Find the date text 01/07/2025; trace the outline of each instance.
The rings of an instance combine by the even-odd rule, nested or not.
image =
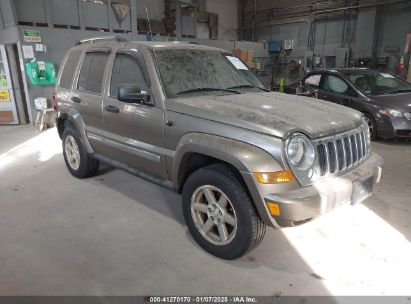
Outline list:
[[[145,301],[149,303],[257,303],[257,299],[255,297],[241,296],[234,296],[230,297],[224,296],[198,296],[194,297],[188,296],[156,296],[152,297],[145,297]]]

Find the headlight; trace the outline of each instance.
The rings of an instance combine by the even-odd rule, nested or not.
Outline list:
[[[315,158],[315,153],[314,148],[310,141],[307,137],[302,134],[297,133],[292,136],[287,142],[286,146],[286,150],[287,156],[292,166],[300,170],[307,170],[311,168],[314,162]]]
[[[379,110],[379,113],[385,116],[400,118],[404,117],[403,116],[402,112],[397,110],[389,109],[385,109],[383,110]]]

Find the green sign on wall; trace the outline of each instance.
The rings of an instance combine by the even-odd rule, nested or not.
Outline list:
[[[24,38],[25,42],[39,43],[41,42],[41,38],[40,31],[30,30],[24,30],[23,33]]]

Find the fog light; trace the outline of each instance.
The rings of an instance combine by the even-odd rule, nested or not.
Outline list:
[[[287,170],[283,171],[271,172],[255,172],[253,173],[258,182],[264,184],[272,184],[290,182],[295,181],[295,178],[291,171]]]
[[[275,202],[268,201],[267,204],[267,206],[271,215],[275,216],[279,216],[280,214],[280,209],[278,205],[279,204],[273,203]]]

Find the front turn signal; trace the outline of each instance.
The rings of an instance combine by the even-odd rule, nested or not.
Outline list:
[[[266,172],[255,172],[253,173],[258,182],[262,184],[273,184],[290,182],[295,181],[295,177],[294,176],[290,170],[284,170],[286,171]]]
[[[267,202],[267,206],[271,215],[276,216],[280,216],[280,209],[279,205],[273,202],[269,201]]]

